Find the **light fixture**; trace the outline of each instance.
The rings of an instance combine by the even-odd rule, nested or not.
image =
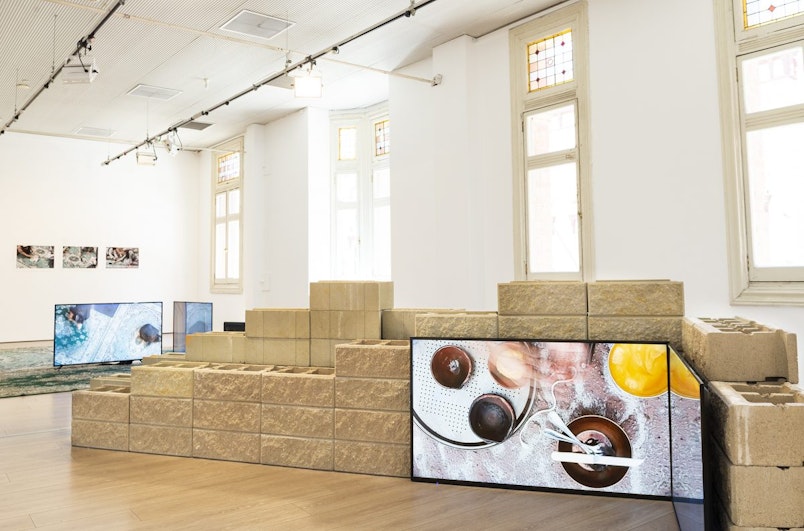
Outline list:
[[[142,165],[155,166],[156,162],[158,159],[156,152],[155,147],[153,143],[149,143],[145,146],[151,148],[151,151],[142,151],[138,150],[136,153],[136,160],[138,165]]]
[[[95,58],[80,52],[69,59],[62,69],[62,81],[66,84],[85,84],[92,83],[97,76],[98,72]]]
[[[294,97],[299,98],[319,98],[322,96],[323,88],[321,73],[315,67],[315,62],[312,60],[287,74],[293,79]]]
[[[176,156],[179,150],[181,150],[183,147],[181,140],[176,130],[171,130],[163,141],[165,147],[168,151],[171,156]]]

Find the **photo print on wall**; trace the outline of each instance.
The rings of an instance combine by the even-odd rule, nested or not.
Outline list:
[[[63,246],[63,257],[62,268],[96,268],[98,263],[98,247],[93,247]]]
[[[16,245],[16,268],[54,269],[54,246],[46,246]]]
[[[118,268],[122,269],[127,268],[139,268],[139,248],[123,247],[108,247],[106,250],[106,268]]]

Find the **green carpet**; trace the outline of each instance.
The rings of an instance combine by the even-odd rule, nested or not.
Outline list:
[[[91,378],[110,374],[130,372],[131,365],[88,365],[53,367],[53,354],[52,345],[42,347],[24,347],[0,349],[0,398],[28,395],[62,392],[89,388]]]

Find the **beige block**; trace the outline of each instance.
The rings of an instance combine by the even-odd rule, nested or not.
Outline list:
[[[197,429],[222,430],[255,433],[260,432],[260,423],[261,407],[260,403],[207,400],[193,399],[193,427]]]
[[[302,310],[297,310],[295,313],[295,338],[300,339],[309,339],[311,326],[310,323],[310,311],[306,309]]]
[[[498,317],[496,313],[480,312],[466,312],[468,313],[445,314],[433,313],[416,315],[415,322],[416,335],[423,337],[465,338],[496,338],[498,334]]]
[[[727,511],[722,502],[716,498],[712,512],[713,520],[713,528],[722,531],[804,531],[804,528],[799,527],[786,529],[783,530],[777,527],[757,526],[739,526],[733,523],[730,519]]]
[[[741,526],[761,526],[783,528],[804,527],[804,504],[801,497],[804,492],[804,466],[782,468],[774,466],[745,466],[732,464],[713,439],[711,446],[714,460],[713,481],[717,495],[726,509],[730,520],[735,524]]]
[[[524,339],[582,340],[586,339],[588,334],[587,329],[587,316],[560,316],[556,315],[542,316],[508,316],[500,315],[498,328],[499,338]]]
[[[260,434],[228,431],[216,431],[201,429],[193,429],[193,457],[216,459],[243,462],[260,463]]]
[[[261,390],[261,374],[257,372],[207,369],[201,369],[194,372],[194,388],[193,395],[195,399],[201,399],[260,402]]]
[[[129,423],[124,423],[96,421],[73,418],[71,425],[71,441],[73,446],[126,451],[129,449]]]
[[[295,340],[295,365],[301,367],[309,367],[311,364],[311,356],[310,339],[304,340]]]
[[[204,359],[203,354],[205,335],[201,333],[194,334],[188,334],[185,338],[185,356],[188,361],[200,361]]]
[[[129,451],[135,452],[188,457],[192,455],[192,429],[188,427],[159,426],[135,424],[131,423],[130,428],[130,436]]]
[[[559,281],[555,282],[541,281],[523,281],[502,284],[498,284],[498,311],[501,315],[587,315],[587,293],[586,284],[581,282],[567,282]]]
[[[366,311],[364,314],[364,323],[362,336],[354,336],[357,337],[367,339],[382,339],[381,311]]]
[[[334,445],[334,470],[344,472],[400,477],[409,477],[411,472],[410,445],[371,443],[335,440]]]
[[[129,423],[129,393],[105,392],[86,390],[79,390],[72,393],[72,417],[77,419]]]
[[[263,404],[262,415],[261,432],[267,434],[300,437],[325,438],[331,439],[333,435],[334,410],[330,408],[321,408]]]
[[[392,282],[369,282],[365,284],[364,293],[365,296],[363,309],[367,311],[378,311],[393,308],[394,300],[394,287]]]
[[[410,412],[410,384],[408,380],[349,378],[336,377],[335,384],[335,408],[381,410]]]
[[[232,363],[245,363],[247,358],[246,353],[247,346],[249,338],[248,338],[242,333],[239,335],[232,336]]]
[[[222,363],[233,363],[233,335],[244,335],[244,332],[208,332],[205,340],[204,351],[204,361]]]
[[[330,310],[344,310],[363,311],[365,308],[365,283],[361,282],[345,281],[335,281],[330,283]]]
[[[410,412],[387,412],[340,409],[335,409],[335,439],[367,442],[406,443],[410,441]]]
[[[346,339],[363,338],[365,334],[365,312],[361,310],[360,311],[350,310],[336,310],[331,312],[330,317],[330,329],[328,338],[333,339]]]
[[[149,366],[140,366],[131,368],[131,395],[183,398],[193,398],[193,368],[187,368]]]
[[[663,280],[655,281],[607,281],[591,282],[587,284],[589,315],[604,316],[684,316],[684,294],[682,282]]]
[[[130,392],[130,373],[116,373],[107,375],[90,378],[90,390],[111,390],[112,388],[117,389],[117,392]]]
[[[334,367],[335,359],[335,352],[338,345],[347,344],[353,341],[348,339],[311,339],[310,348],[310,366],[317,367]]]
[[[313,439],[268,435],[261,435],[261,464],[323,470],[333,470],[333,441],[329,439]]]
[[[738,382],[783,379],[793,383],[798,383],[798,359],[796,335],[742,318],[692,318],[684,317],[682,324],[682,350],[700,375],[710,381],[723,381]]]
[[[313,339],[330,339],[330,328],[331,312],[328,310],[310,310],[310,337]]]
[[[406,379],[410,378],[410,346],[408,341],[400,340],[360,340],[336,346],[335,365],[337,377],[352,377]]]
[[[294,365],[296,361],[296,339],[264,339],[264,350],[263,359],[265,364],[274,365]]]
[[[192,424],[192,400],[188,399],[132,396],[130,402],[130,423],[191,428]]]
[[[263,311],[264,319],[264,337],[279,339],[291,339],[297,337],[297,314],[299,310],[293,309],[272,309]],[[304,310],[305,315],[308,310]]]
[[[263,318],[261,310],[255,309],[253,310],[246,310],[245,323],[245,335],[250,338],[260,338],[264,337]]]
[[[334,375],[320,375],[268,372],[270,373],[262,373],[262,403],[271,404],[305,406],[334,407]]]
[[[314,282],[309,284],[310,294],[310,302],[309,304],[310,310],[330,310],[330,284],[326,282]]]
[[[143,357],[142,364],[147,365],[151,365],[163,362],[163,361],[186,362],[190,361],[186,358],[186,353],[167,352],[162,354]]]
[[[589,316],[588,321],[588,339],[596,341],[647,341],[668,342],[673,348],[680,349],[681,343],[682,317],[611,317]]]
[[[264,364],[264,344],[265,340],[262,338],[246,338],[244,362],[250,364]]]
[[[804,391],[786,383],[741,384],[721,382],[711,382],[709,400],[711,420],[708,424],[712,437],[719,442],[729,460],[736,465],[804,467],[804,442],[800,439],[804,433]]]
[[[416,315],[422,313],[465,313],[465,310],[453,309],[393,309],[383,310],[381,315],[382,327],[382,339],[407,340],[416,335],[415,322]]]

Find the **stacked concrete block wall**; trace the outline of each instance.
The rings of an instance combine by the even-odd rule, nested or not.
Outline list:
[[[710,431],[713,465],[713,478],[718,506],[716,510],[725,529],[758,528],[782,529],[804,528],[804,446],[800,439],[804,429],[804,391],[787,383],[743,383],[711,382],[709,406]]]
[[[415,335],[421,337],[477,338],[498,338],[498,317],[496,312],[466,312],[444,313],[438,312],[436,313],[418,313],[415,317]]]
[[[524,281],[498,284],[499,337],[512,339],[521,338],[530,338],[564,340],[583,340],[588,338],[587,323],[587,285],[580,282],[548,282]]]
[[[682,321],[684,314],[684,305],[683,282],[659,280],[657,281],[608,281],[592,282],[587,284],[588,301],[588,340],[657,341],[669,342],[675,349],[682,349]]]
[[[433,313],[465,313],[467,310],[459,309],[434,309],[395,308],[382,311],[381,322],[382,320],[382,331],[381,335],[382,339],[391,340],[407,340],[416,335],[416,317],[418,314]]]
[[[381,315],[383,310],[393,308],[393,284],[389,282],[359,281],[323,281],[310,283],[310,366],[334,367],[334,359],[335,347],[339,344],[347,343],[357,339],[380,339],[382,335]]]
[[[71,439],[73,446],[129,451],[129,401],[130,397],[127,387],[99,387],[94,390],[84,390],[72,392],[72,401]]]
[[[783,380],[793,383],[798,383],[798,364],[796,335],[779,329],[775,329],[744,318],[684,318],[682,332],[682,349],[693,366],[706,380],[733,382]]]
[[[255,309],[246,311],[245,342],[244,355],[242,359],[233,360],[240,363],[285,365],[300,366],[310,366],[310,311],[306,309]]]
[[[347,472],[406,477],[410,475],[410,351],[409,342],[404,340],[363,340],[337,346],[336,351],[334,430],[334,470]]]

